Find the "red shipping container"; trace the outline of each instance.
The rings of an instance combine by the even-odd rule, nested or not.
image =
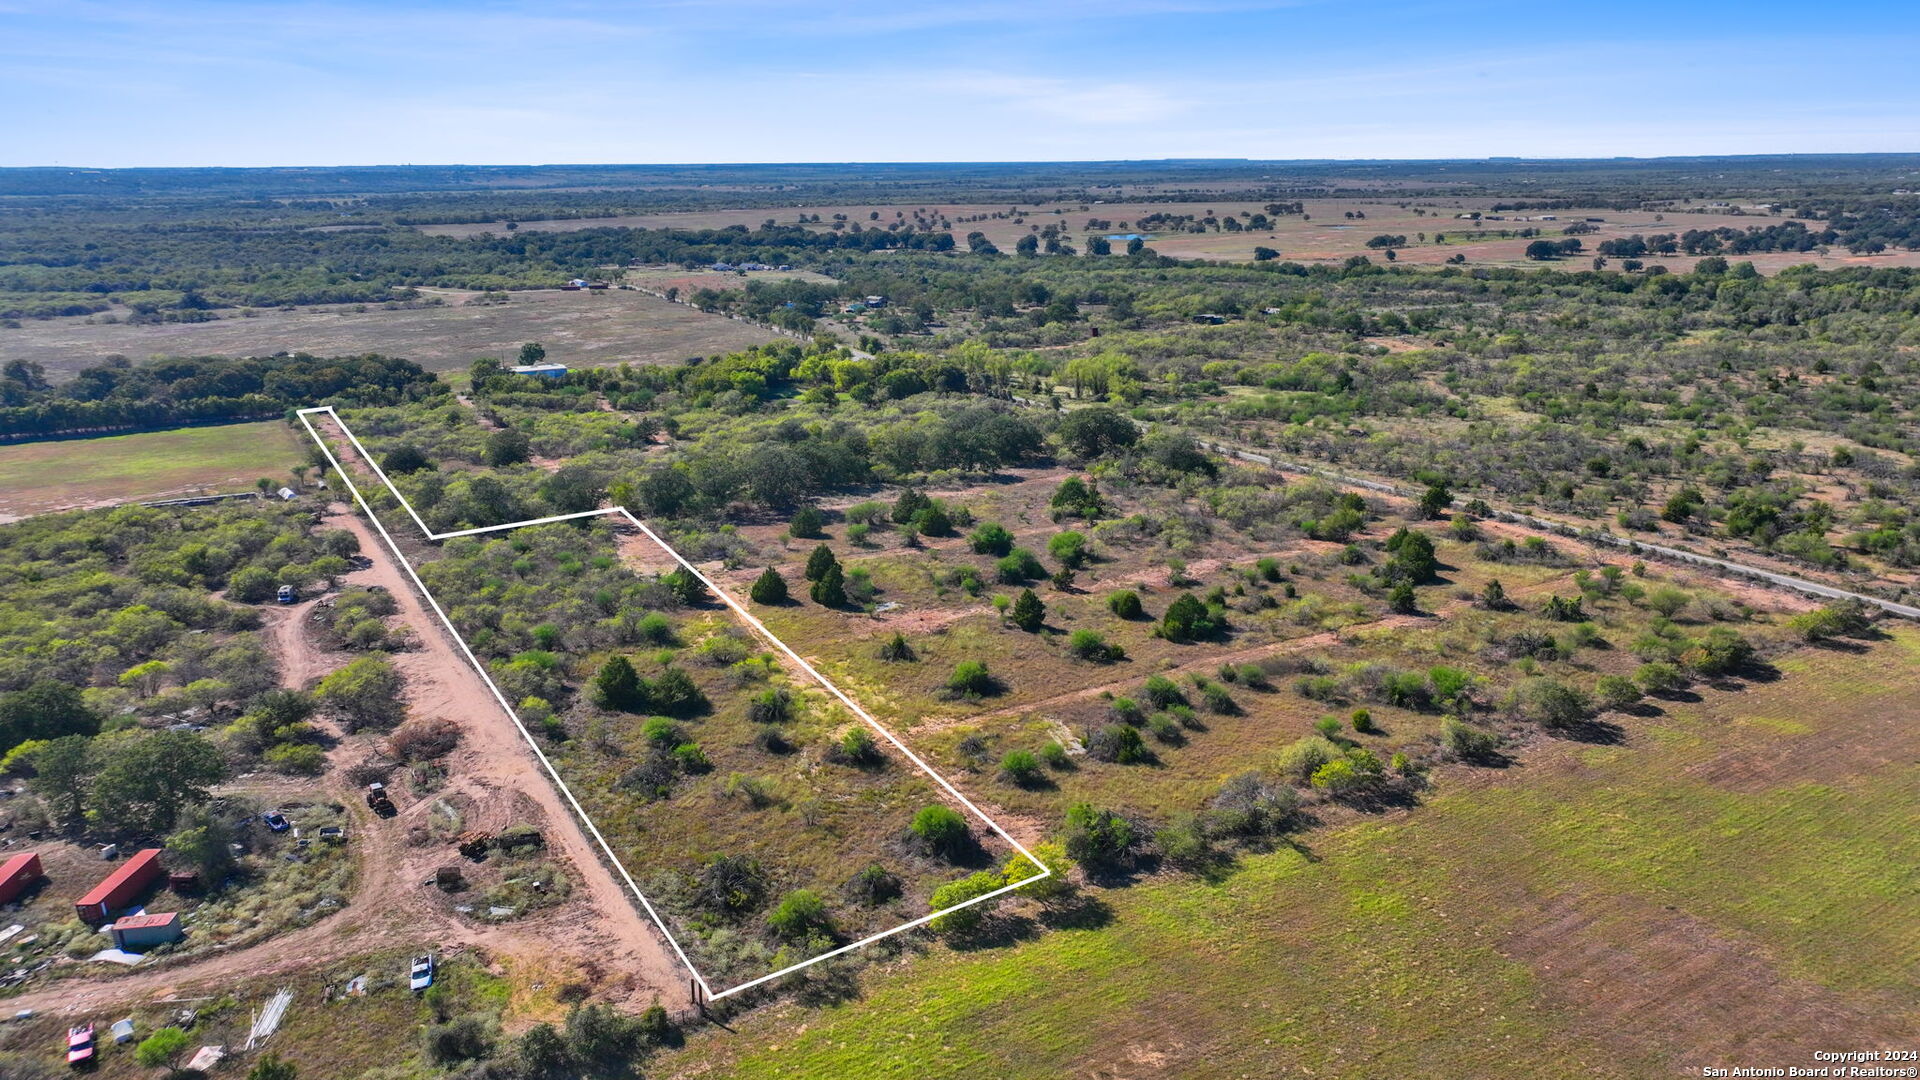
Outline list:
[[[10,903],[30,886],[44,876],[39,856],[35,853],[23,853],[13,857],[0,866],[0,903]]]
[[[145,849],[136,854],[76,902],[77,915],[84,921],[96,925],[109,921],[111,909],[125,907],[165,872],[160,862],[161,849]]]

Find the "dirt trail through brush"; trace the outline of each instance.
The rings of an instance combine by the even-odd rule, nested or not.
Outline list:
[[[91,1013],[118,1003],[163,997],[264,975],[289,974],[337,964],[346,957],[387,950],[481,948],[492,954],[544,962],[562,953],[624,975],[618,984],[598,988],[602,996],[638,1008],[659,997],[673,1006],[687,976],[658,931],[639,911],[499,706],[366,522],[336,504],[323,524],[355,533],[374,565],[346,575],[347,584],[385,587],[397,599],[400,620],[413,629],[420,647],[393,658],[406,677],[409,712],[412,718],[446,717],[461,724],[462,743],[446,761],[450,779],[429,796],[414,796],[405,782],[390,784],[401,813],[388,820],[375,817],[343,775],[349,766],[377,756],[376,742],[345,737],[331,750],[326,795],[348,806],[353,818],[348,837],[359,860],[355,894],[345,909],[312,926],[271,938],[255,946],[95,980],[71,979],[15,997],[12,1007],[66,1014]],[[463,861],[428,824],[438,804],[461,808],[464,826],[495,831],[520,822],[541,828],[550,851],[565,856],[575,872],[576,888],[567,902],[512,923],[491,925],[471,921],[452,911],[452,903],[480,903],[477,896],[446,897],[426,883],[436,867]],[[268,635],[281,659],[284,685],[300,688],[352,659],[315,639],[317,599],[269,613]]]

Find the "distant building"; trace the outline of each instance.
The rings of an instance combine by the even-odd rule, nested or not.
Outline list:
[[[568,370],[567,365],[551,362],[511,366],[510,372],[517,375],[526,375],[557,379],[567,374]]]
[[[108,929],[116,948],[131,951],[181,940],[185,935],[178,912],[126,916],[111,924]]]
[[[868,308],[879,308],[885,306],[888,302],[888,298],[884,295],[869,295],[865,297],[865,303]]]
[[[284,486],[278,489],[277,494],[281,499],[290,501],[297,498],[297,492],[291,488]]]

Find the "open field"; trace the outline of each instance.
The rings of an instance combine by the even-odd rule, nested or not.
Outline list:
[[[258,477],[272,479],[276,487],[289,482],[288,468],[305,461],[305,448],[285,424],[275,421],[172,430],[88,439],[0,445],[0,522],[39,513],[206,492],[251,490]]]
[[[379,305],[334,305],[293,310],[261,310],[249,318],[234,312],[211,322],[144,325],[105,323],[92,316],[27,321],[21,328],[0,330],[0,356],[39,362],[58,380],[114,354],[140,359],[155,355],[257,356],[286,351],[328,356],[376,353],[410,359],[433,371],[456,372],[483,355],[511,361],[523,342],[542,342],[551,361],[584,366],[622,363],[655,364],[732,351],[779,338],[774,331],[627,290],[587,291],[533,290],[512,292],[505,303],[467,303],[480,294],[450,290],[422,290],[445,300],[444,306],[383,308]]]
[[[1549,741],[1531,747],[1507,770],[1443,769],[1438,793],[1414,811],[1306,834],[1297,847],[1247,857],[1214,880],[1161,878],[1098,894],[1106,918],[1096,928],[1058,929],[1007,948],[936,953],[872,977],[864,1002],[824,1013],[784,1006],[700,1035],[665,1076],[1057,1076],[1070,1060],[1075,1076],[1492,1075],[1640,1077],[1691,1074],[1699,1065],[1813,1064],[1810,1051],[1839,1043],[1907,1045],[1920,1029],[1920,998],[1909,976],[1920,955],[1913,792],[1917,781],[1913,727],[1893,722],[1920,707],[1911,681],[1896,676],[1920,655],[1920,632],[1904,627],[1865,650],[1807,650],[1781,662],[1787,677],[1734,695],[1710,690],[1652,720],[1632,720],[1620,745]]]
[[[1789,218],[1711,208],[1657,214],[1647,210],[1575,209],[1493,212],[1494,198],[1454,198],[1423,194],[1404,199],[1306,199],[1304,216],[1279,217],[1268,230],[1194,233],[1138,228],[1133,224],[1149,214],[1219,216],[1261,213],[1265,200],[1241,201],[1225,196],[1214,202],[1144,202],[1027,206],[1019,216],[1005,216],[1009,205],[908,203],[813,206],[773,210],[762,208],[647,214],[520,223],[523,231],[569,231],[600,227],[715,229],[736,225],[756,227],[768,220],[792,225],[801,213],[823,217],[816,229],[828,229],[838,213],[862,227],[883,226],[922,211],[929,221],[947,220],[956,242],[964,249],[966,234],[978,230],[1009,254],[1020,237],[1052,224],[1061,225],[1081,252],[1089,236],[1144,234],[1153,250],[1171,257],[1251,262],[1256,246],[1277,249],[1283,258],[1301,262],[1339,262],[1359,253],[1384,263],[1384,253],[1365,244],[1380,234],[1404,235],[1409,243],[1397,253],[1404,265],[1440,265],[1453,255],[1464,255],[1469,266],[1539,266],[1523,257],[1526,244],[1540,237],[1558,239],[1563,228],[1593,217],[1596,231],[1580,237],[1588,253],[1546,264],[1585,269],[1598,242],[1619,237],[1726,227],[1738,229],[1784,222]],[[1920,265],[1920,252],[1895,251],[1859,257],[1837,247],[1828,253],[1760,253],[1743,257],[1765,274],[1806,263],[1826,267]],[[503,223],[421,226],[427,234],[462,237],[502,231]],[[1682,255],[1643,257],[1676,272],[1687,272],[1697,259]],[[1476,223],[1453,216],[1471,210],[1505,218]],[[1538,237],[1500,237],[1500,230],[1540,229]],[[1110,221],[1112,228],[1087,229],[1089,219]]]

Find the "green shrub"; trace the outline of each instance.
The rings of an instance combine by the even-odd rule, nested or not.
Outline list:
[[[1130,861],[1137,840],[1135,828],[1131,822],[1112,810],[1095,808],[1089,803],[1078,803],[1069,808],[1065,817],[1065,834],[1063,842],[1068,857],[1082,866],[1094,869],[1111,869],[1123,866]]]
[[[1108,643],[1099,632],[1088,629],[1078,629],[1070,634],[1067,649],[1068,653],[1075,658],[1097,662],[1113,662],[1124,658],[1124,652],[1119,646]]]
[[[768,927],[776,937],[788,941],[803,941],[814,935],[832,936],[833,925],[825,903],[815,891],[803,888],[787,893],[767,919]]]
[[[879,658],[889,662],[909,662],[916,659],[916,654],[902,632],[896,631],[889,639],[882,644],[878,652]]]
[[[1039,753],[1040,760],[1050,768],[1058,771],[1062,771],[1072,768],[1073,764],[1071,755],[1064,745],[1057,741],[1050,741],[1042,747]]]
[[[1169,606],[1162,619],[1157,632],[1166,640],[1182,643],[1211,638],[1223,632],[1226,626],[1224,616],[1216,613],[1191,593],[1184,593]]]
[[[1176,719],[1167,713],[1161,712],[1152,715],[1148,720],[1148,728],[1155,738],[1168,745],[1179,745],[1185,742],[1185,735]]]
[[[1049,541],[1048,548],[1051,555],[1065,567],[1078,569],[1083,564],[1089,555],[1086,536],[1078,531],[1066,531],[1053,536]]]
[[[1016,548],[1010,553],[996,562],[996,572],[997,580],[1004,584],[1021,584],[1047,576],[1045,569],[1033,553],[1024,548]]]
[[[968,538],[969,547],[975,554],[1005,556],[1011,552],[1015,538],[1012,533],[998,523],[986,522],[975,528]]]
[[[950,691],[970,697],[984,696],[994,693],[998,687],[997,682],[989,672],[985,663],[978,661],[962,661],[956,665],[947,685]]]
[[[750,598],[756,603],[764,605],[775,605],[785,603],[789,597],[788,585],[782,576],[773,568],[769,566],[754,581],[750,590]]]
[[[911,833],[925,849],[935,854],[950,858],[964,852],[971,844],[971,832],[964,818],[957,812],[943,805],[923,807],[914,817],[910,826]]]
[[[795,538],[816,538],[822,536],[823,518],[818,508],[807,506],[798,511],[791,520],[788,530],[789,535]]]
[[[930,910],[937,911],[953,908],[993,892],[1003,886],[1001,875],[988,871],[980,871],[960,880],[943,885],[934,890],[929,902]],[[975,932],[985,920],[984,903],[976,903],[958,910],[948,911],[930,921],[928,925],[937,932],[958,936]]]
[[[1117,723],[1103,726],[1086,741],[1087,754],[1098,761],[1122,764],[1134,764],[1151,760],[1151,754],[1147,749],[1137,729],[1130,725]]]
[[[1624,709],[1638,702],[1643,696],[1642,690],[1632,679],[1618,675],[1604,675],[1597,680],[1595,690],[1602,707],[1615,710]]]
[[[1005,754],[1001,760],[999,776],[1004,780],[1021,787],[1030,787],[1039,782],[1044,776],[1039,760],[1031,751],[1016,749]]]
[[[1495,752],[1500,738],[1495,734],[1475,727],[1455,717],[1450,716],[1443,719],[1441,737],[1443,747],[1456,759],[1464,761],[1476,761],[1489,759]]]
[[[902,879],[877,862],[868,865],[852,877],[843,890],[850,899],[864,906],[876,906],[899,897],[903,891]]]
[[[1324,736],[1316,735],[1297,740],[1283,749],[1276,758],[1275,767],[1277,772],[1295,784],[1306,784],[1319,768],[1331,761],[1345,757],[1341,748]],[[1337,719],[1334,728],[1338,729]]]
[[[1144,609],[1139,595],[1132,590],[1119,590],[1108,595],[1107,602],[1110,611],[1118,617],[1129,620],[1143,618]]]
[[[1176,703],[1186,704],[1186,698],[1175,682],[1163,675],[1156,674],[1148,677],[1143,688],[1144,697],[1155,708],[1163,708]]]
[[[843,734],[836,747],[836,757],[844,763],[860,766],[869,766],[879,763],[883,758],[876,741],[865,726],[857,726],[849,729]]]

